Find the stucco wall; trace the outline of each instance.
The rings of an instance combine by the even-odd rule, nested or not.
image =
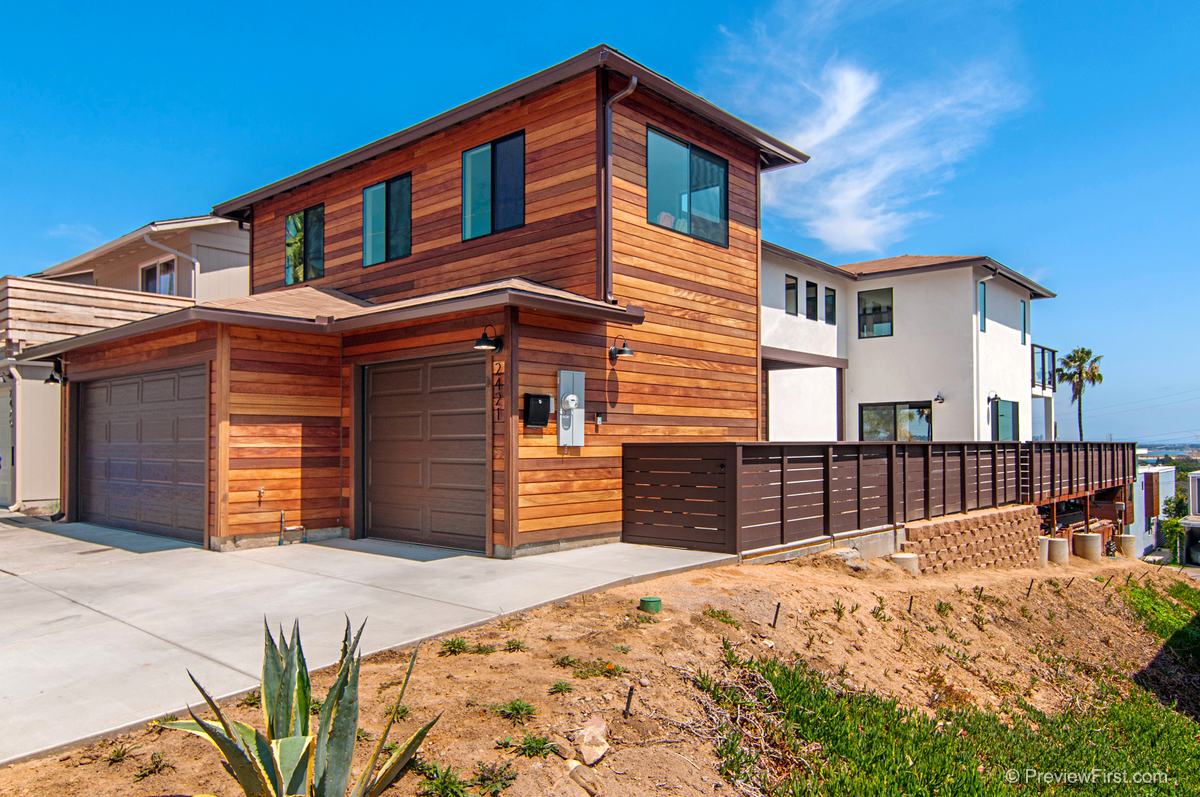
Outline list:
[[[1025,301],[1028,314],[1030,302],[1028,291],[1000,276],[986,281],[986,331],[980,332],[978,322],[972,326],[977,350],[978,383],[976,387],[975,424],[979,439],[992,439],[992,425],[988,396],[994,394],[1005,401],[1017,401],[1021,440],[1030,440],[1033,432],[1033,411],[1031,377],[1031,355],[1030,336],[1021,344],[1021,300]],[[979,268],[975,272],[976,281],[984,279],[989,272]],[[978,290],[976,286],[974,304],[978,305]]]
[[[836,368],[807,368],[791,370],[770,371],[768,396],[769,408],[769,441],[837,441],[837,403]]]

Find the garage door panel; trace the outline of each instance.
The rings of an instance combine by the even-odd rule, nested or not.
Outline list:
[[[81,390],[80,428],[81,514],[85,521],[202,542],[205,513],[207,371],[203,366],[86,384]]]
[[[367,535],[405,541],[478,550],[485,548],[487,456],[487,376],[484,357],[475,355],[372,366],[366,373],[364,402]]]

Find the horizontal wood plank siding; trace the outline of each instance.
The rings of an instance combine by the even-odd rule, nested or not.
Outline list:
[[[442,132],[419,142],[254,206],[252,292],[284,288],[284,221],[288,214],[322,202],[325,206],[325,277],[305,284],[334,288],[375,301],[396,300],[518,275],[593,297],[595,290],[596,248],[596,75],[589,74],[523,99],[480,118]],[[526,203],[524,227],[467,241],[461,237],[461,152],[520,130],[525,130]],[[362,190],[381,181],[412,172],[412,256],[364,269],[362,261]]]

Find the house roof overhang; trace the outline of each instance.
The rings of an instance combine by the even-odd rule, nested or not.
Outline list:
[[[70,259],[45,269],[32,276],[39,277],[53,277],[76,273],[85,273],[93,270],[98,260],[112,256],[124,256],[126,249],[144,248],[151,249],[146,243],[143,236],[156,232],[165,233],[173,233],[196,228],[230,224],[230,220],[209,215],[154,221],[139,228]],[[161,250],[154,249],[155,254],[165,256]]]
[[[762,346],[762,368],[767,371],[825,367],[829,367],[843,369],[848,367],[848,359],[768,346]]]
[[[252,205],[333,174],[471,120],[510,103],[596,69],[608,69],[630,77],[637,76],[639,89],[647,89],[724,129],[760,151],[764,171],[806,162],[808,155],[725,111],[607,45],[600,45],[563,62],[398,132],[273,183],[217,205],[213,209],[213,215],[240,220],[249,220]]]
[[[281,291],[189,307],[116,327],[27,349],[15,356],[19,361],[44,360],[74,350],[199,322],[220,323],[242,326],[330,334],[358,331],[394,323],[416,321],[442,316],[514,307],[591,320],[628,325],[640,324],[645,319],[642,307],[611,305],[521,279],[508,279],[390,303],[366,304],[348,295],[326,289],[307,289],[328,298],[325,303],[313,302],[313,293],[298,298],[291,311],[284,295],[291,292],[300,293],[304,288]]]

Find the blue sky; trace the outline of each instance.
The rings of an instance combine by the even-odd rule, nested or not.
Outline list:
[[[4,273],[32,273],[155,219],[202,213],[214,204],[366,143],[604,42],[809,152],[811,163],[771,177],[764,231],[766,238],[838,264],[899,254],[986,254],[1042,282],[1060,297],[1034,305],[1034,339],[1062,351],[1084,344],[1104,355],[1105,384],[1084,396],[1088,438],[1200,441],[1200,380],[1193,320],[1200,282],[1194,238],[1200,226],[1200,65],[1194,55],[1200,31],[1200,4],[1193,2],[791,2],[734,5],[700,0],[692,3],[641,3],[624,12],[598,13],[588,4],[372,4],[260,3],[229,7],[146,4],[23,4],[8,11],[9,36],[0,52],[0,220]],[[1060,391],[1060,437],[1075,436],[1074,410]]]

